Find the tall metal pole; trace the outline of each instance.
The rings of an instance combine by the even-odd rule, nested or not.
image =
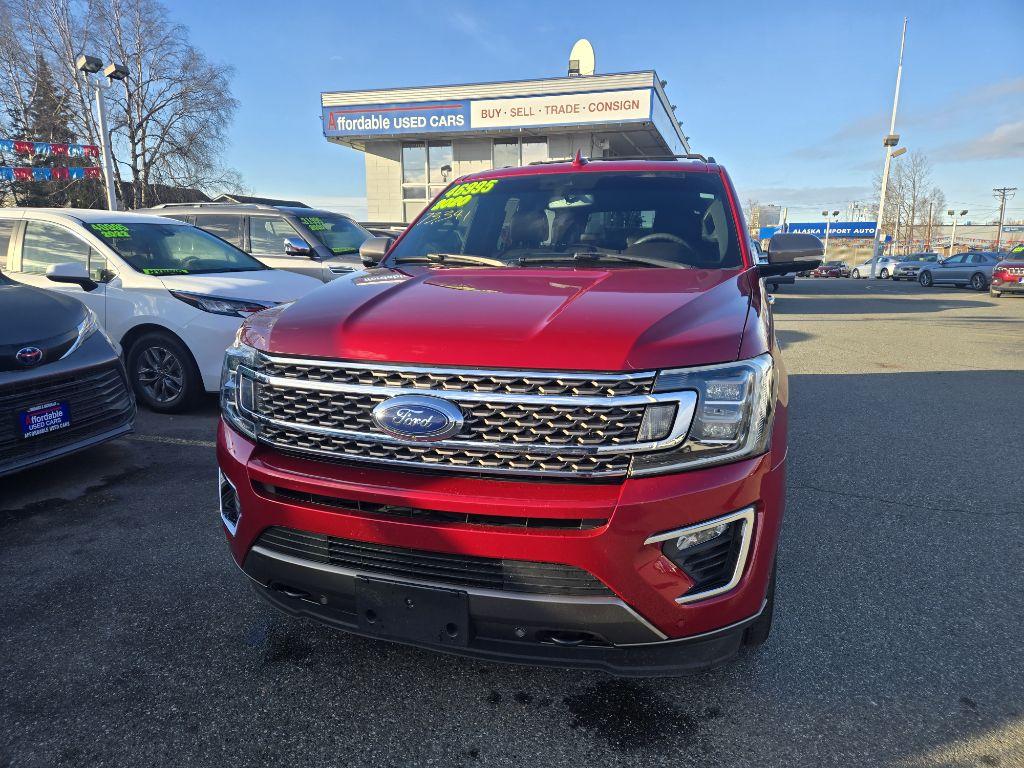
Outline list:
[[[950,241],[950,251],[949,255],[950,257],[954,254],[955,244],[955,238],[957,223],[957,218],[955,211],[953,213],[953,220],[951,236]]]
[[[874,279],[879,255],[879,242],[881,234],[888,181],[893,149],[893,145],[887,141],[885,158],[881,183],[878,211],[873,249],[870,277]],[[894,99],[889,131],[889,136],[894,136],[901,81],[907,24],[908,18],[904,17]]]
[[[1005,208],[1007,199],[1012,198],[1017,188],[1004,187],[993,189],[994,194],[1000,198],[1000,205],[999,224],[997,230],[997,236],[994,250],[998,252],[1001,244],[1001,236],[1005,215]]]
[[[95,88],[97,112],[97,119],[101,145],[101,160],[105,182],[108,209],[114,211],[119,210],[113,167],[112,154],[110,143],[110,137],[107,127],[105,100],[104,95],[105,87],[99,81],[93,81],[91,85]]]
[[[828,250],[830,229],[830,219],[826,216],[826,231],[825,236],[823,258],[827,258],[828,254]]]

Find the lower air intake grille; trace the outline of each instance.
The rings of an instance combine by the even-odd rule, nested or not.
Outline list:
[[[272,552],[326,565],[331,565],[362,574],[387,576],[398,579],[411,579],[455,587],[488,589],[510,592],[567,596],[611,596],[612,592],[592,575],[578,568],[560,564],[498,559],[402,548],[344,539],[273,526],[260,535],[256,546]]]
[[[489,526],[523,528],[531,530],[591,530],[607,525],[607,519],[589,519],[529,517],[449,512],[347,499],[298,491],[260,483],[255,485],[258,492],[284,501],[306,503],[337,508],[343,510],[392,518],[410,519],[419,522],[433,524],[463,524]]]

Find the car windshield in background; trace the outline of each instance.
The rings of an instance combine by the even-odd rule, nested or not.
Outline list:
[[[455,184],[443,193],[394,248],[387,261],[393,265],[418,261],[463,265],[475,258],[480,264],[560,266],[597,262],[603,267],[631,268],[648,266],[710,269],[738,268],[743,266],[737,230],[720,176],[712,173],[658,172],[587,172],[579,173],[553,173],[477,180]]]
[[[200,229],[187,225],[167,223],[118,222],[114,223],[88,223],[84,225],[87,230],[99,237],[112,248],[134,269],[145,274],[157,276],[253,271],[267,269],[265,265],[235,247]]]
[[[300,215],[299,219],[313,234],[318,240],[336,255],[350,254],[358,252],[359,246],[372,235],[347,217],[324,213],[319,213],[315,215]]]

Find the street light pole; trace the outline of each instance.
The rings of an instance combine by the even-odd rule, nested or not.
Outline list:
[[[115,64],[104,65],[98,58],[82,54],[75,59],[75,68],[83,77],[87,87],[91,87],[95,93],[97,120],[100,142],[101,162],[105,183],[108,210],[119,210],[113,166],[113,160],[110,135],[107,125],[105,98],[105,91],[112,87],[114,80],[124,81],[129,73],[123,65]]]
[[[830,220],[828,216],[828,211],[826,210],[822,212],[823,217],[825,217],[826,224],[826,228],[823,252],[823,259],[827,259],[828,253],[829,240],[830,228]]]
[[[101,160],[105,182],[108,210],[117,211],[119,207],[113,170],[112,154],[110,144],[110,137],[107,125],[106,110],[104,94],[110,85],[104,85],[96,78],[91,83],[95,91],[98,130],[100,134],[101,150]]]
[[[951,209],[947,211],[947,215],[952,216],[952,229],[950,241],[950,251],[949,256],[952,257],[955,247],[955,236],[958,218],[955,210]],[[959,218],[964,216],[969,212],[965,209],[960,211]]]
[[[895,128],[901,81],[907,24],[907,17],[904,17],[894,99],[889,132],[883,142],[886,152],[881,183],[879,205],[872,254],[870,277],[874,279],[879,255],[879,244],[883,220],[888,180],[893,151],[899,140],[899,136],[895,132]]]

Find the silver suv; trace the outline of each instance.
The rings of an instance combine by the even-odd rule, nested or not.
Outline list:
[[[359,246],[373,235],[351,218],[342,214],[313,208],[254,204],[214,203],[172,203],[155,206],[147,212],[188,222],[240,248],[268,266],[314,277],[324,282],[362,268],[358,253]]]

